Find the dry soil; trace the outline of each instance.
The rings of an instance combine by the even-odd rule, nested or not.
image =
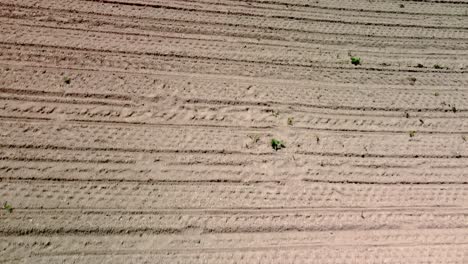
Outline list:
[[[5,207],[0,213],[0,263],[343,263],[453,263],[468,264],[468,0],[457,0],[147,0],[0,0],[0,201]],[[284,141],[285,148],[274,151],[270,145],[273,138]],[[351,65],[350,57],[361,57],[361,65]]]

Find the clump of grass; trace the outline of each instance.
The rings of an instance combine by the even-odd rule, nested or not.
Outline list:
[[[452,106],[452,110],[455,114],[457,112],[457,108],[454,106]]]
[[[401,8],[405,8],[405,5],[404,4],[400,4],[399,7]]]
[[[276,151],[286,147],[283,141],[278,140],[273,138],[271,141],[271,145],[274,150]]]
[[[436,69],[442,69],[443,67],[437,64],[436,63],[433,67]]]
[[[434,93],[435,96],[439,96],[440,94],[437,92]]]
[[[414,137],[416,135],[416,131],[410,131],[409,134],[410,137]]]
[[[423,64],[419,63],[417,65],[418,68],[422,68],[425,66]]]
[[[280,113],[279,112],[278,110],[274,110],[273,109],[272,114],[274,117],[278,117]]]
[[[288,117],[287,122],[288,125],[291,126],[292,126],[294,121],[293,117]]]
[[[464,135],[461,136],[462,140],[466,142],[467,141],[467,137]]]
[[[416,83],[417,79],[414,77],[409,77],[410,84],[413,85]]]
[[[3,207],[3,209],[7,211],[8,213],[12,213],[14,209],[11,204],[8,204],[8,202],[4,202]]]
[[[71,78],[66,76],[66,77],[63,78],[64,83],[66,84],[70,84],[71,82]]]
[[[358,57],[351,57],[351,63],[356,66],[361,64],[361,59]]]

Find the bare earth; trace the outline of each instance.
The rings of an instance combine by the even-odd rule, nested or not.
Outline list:
[[[0,201],[4,207],[0,213],[0,263],[344,263],[468,263],[468,0],[316,0],[0,0]],[[273,138],[283,141],[286,148],[275,151],[270,144]],[[361,57],[361,65],[352,66],[350,56]]]

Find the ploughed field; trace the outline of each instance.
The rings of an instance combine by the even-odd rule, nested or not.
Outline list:
[[[468,0],[317,0],[0,0],[0,203],[0,263],[380,263],[468,263]]]

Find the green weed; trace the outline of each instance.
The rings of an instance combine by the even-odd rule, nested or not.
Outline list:
[[[351,57],[351,63],[356,66],[361,64],[361,59],[358,57]]]
[[[14,209],[11,204],[8,204],[8,202],[4,202],[3,207],[3,209],[10,213],[12,213]]]
[[[271,141],[271,145],[274,150],[276,151],[286,147],[284,143],[284,142],[281,141],[273,138]]]

